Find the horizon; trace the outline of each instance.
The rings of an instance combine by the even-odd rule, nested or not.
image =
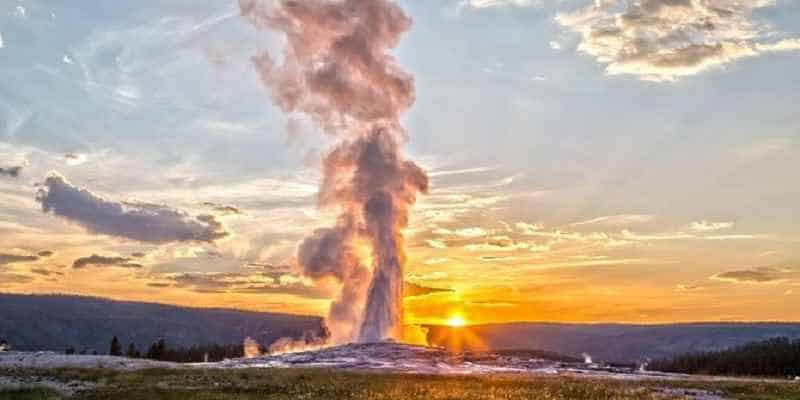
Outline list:
[[[357,62],[338,40],[347,27],[339,19],[335,29],[313,26],[301,35],[291,29],[324,17],[301,7],[268,6],[258,0],[177,2],[150,0],[80,9],[51,0],[28,0],[0,5],[0,204],[0,293],[70,295],[187,307],[282,313],[329,318],[342,340],[367,332],[369,337],[397,337],[396,325],[477,325],[517,323],[667,325],[701,323],[800,323],[800,117],[800,77],[790,73],[800,62],[800,3],[782,1],[726,3],[728,14],[696,2],[648,7],[614,1],[402,0],[361,4],[358,12],[394,17],[378,22],[350,17],[352,46],[370,49]],[[657,27],[637,26],[634,17],[656,19]],[[640,29],[660,38],[644,44],[637,39]]]
[[[720,320],[647,322],[613,321],[609,322],[595,321],[577,321],[531,320],[509,320],[509,321],[474,323],[465,320],[465,325],[453,326],[444,321],[433,323],[409,323],[404,326],[411,326],[430,327],[465,328],[498,325],[529,324],[552,325],[576,325],[580,326],[605,325],[638,326],[648,327],[657,326],[698,325],[735,325],[739,324],[746,325],[772,324],[779,325],[800,325],[800,321],[784,320]],[[128,303],[155,306],[162,306],[194,310],[215,310],[262,314],[272,314],[325,319],[325,315],[299,314],[287,312],[264,311],[240,308],[192,306],[143,300],[130,300],[79,294],[59,293],[14,293],[0,292],[0,296],[7,295],[34,297],[73,297],[118,303]]]

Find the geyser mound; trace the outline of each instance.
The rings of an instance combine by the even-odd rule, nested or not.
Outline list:
[[[640,371],[633,368],[616,367],[599,364],[586,365],[580,358],[568,361],[540,358],[541,352],[523,351],[452,352],[442,348],[412,345],[388,341],[372,343],[357,343],[325,348],[311,351],[266,356],[249,359],[226,360],[218,366],[225,368],[241,368],[245,367],[268,368],[328,368],[350,370],[374,370],[390,372],[429,374],[516,374],[610,376],[638,379],[649,378],[661,379],[670,377],[670,374]]]

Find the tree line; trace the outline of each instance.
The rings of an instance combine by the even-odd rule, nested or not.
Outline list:
[[[693,374],[786,377],[793,377],[800,376],[800,339],[793,340],[783,337],[754,342],[724,350],[690,353],[664,359],[652,361],[648,366],[649,370]]]
[[[170,348],[164,339],[159,339],[152,343],[145,352],[141,352],[133,342],[129,343],[127,347],[123,351],[123,347],[118,337],[114,336],[110,343],[108,355],[115,356],[122,356],[130,358],[141,358],[160,361],[165,361],[181,363],[210,362],[216,362],[231,358],[240,358],[244,356],[242,344],[230,345],[222,345],[214,344],[210,345]],[[65,354],[98,354],[97,351],[83,350],[79,352],[73,347],[65,349]]]

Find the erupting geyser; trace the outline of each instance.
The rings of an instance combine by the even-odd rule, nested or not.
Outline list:
[[[403,268],[405,261],[402,231],[407,225],[409,208],[416,200],[417,194],[427,192],[428,182],[426,174],[415,164],[403,158],[400,147],[406,136],[398,117],[414,103],[414,79],[399,67],[389,53],[412,22],[397,5],[388,0],[239,0],[242,13],[254,26],[281,32],[286,36],[286,45],[280,65],[267,52],[254,57],[253,62],[276,104],[287,114],[305,114],[326,132],[341,139],[323,160],[323,179],[319,193],[319,205],[339,210],[336,226],[317,230],[299,245],[297,261],[304,274],[314,279],[334,279],[341,283],[341,292],[329,309],[328,324],[335,342],[374,342],[389,339],[402,340],[403,317],[402,312]]]

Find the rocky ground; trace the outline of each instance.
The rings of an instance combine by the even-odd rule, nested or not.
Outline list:
[[[135,359],[120,357],[97,355],[69,355],[51,352],[2,352],[0,356],[0,369],[17,369],[21,368],[34,369],[73,368],[127,370],[136,370],[152,368],[166,368],[177,367],[177,364],[156,361],[144,359]]]

